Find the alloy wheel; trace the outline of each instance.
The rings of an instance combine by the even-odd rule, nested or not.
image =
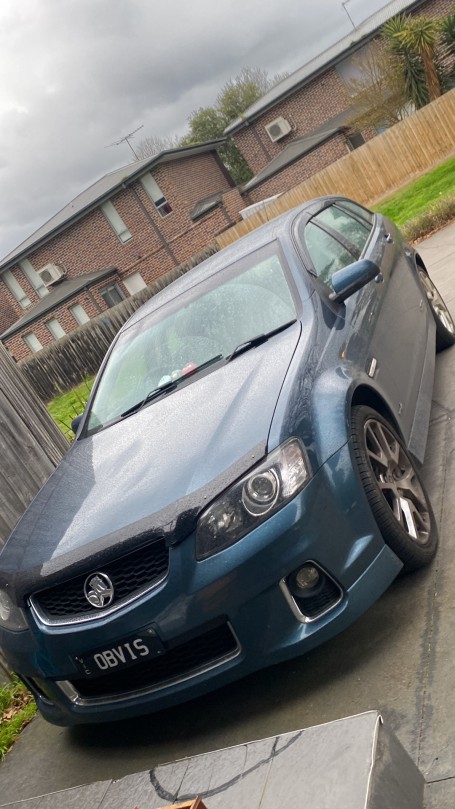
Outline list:
[[[455,334],[455,324],[446,306],[437,289],[429,277],[424,271],[420,270],[419,273],[420,278],[432,310],[436,317],[450,334]]]
[[[419,545],[426,545],[430,537],[431,525],[430,508],[412,462],[396,437],[381,421],[370,418],[365,422],[364,432],[367,455],[378,487],[397,521],[413,542]]]

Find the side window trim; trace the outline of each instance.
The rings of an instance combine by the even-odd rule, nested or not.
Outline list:
[[[341,204],[335,203],[333,207],[345,214],[349,215],[353,219],[366,228],[372,229],[372,225],[365,219],[364,219],[352,209],[345,207]]]
[[[311,223],[313,225],[326,232],[329,236],[342,245],[343,248],[353,255],[354,260],[357,261],[360,257],[361,253],[355,245],[342,234],[338,231],[335,230],[325,223],[317,221],[315,221],[316,214],[309,219],[307,224]]]

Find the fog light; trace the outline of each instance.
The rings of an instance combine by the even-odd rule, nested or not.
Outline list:
[[[294,596],[298,598],[303,598],[313,596],[322,588],[324,579],[323,576],[316,566],[311,564],[306,564],[293,573],[289,580],[289,586]]]
[[[299,588],[306,589],[312,588],[316,586],[319,582],[320,576],[319,572],[315,566],[310,565],[306,565],[297,571],[295,579],[296,583]]]

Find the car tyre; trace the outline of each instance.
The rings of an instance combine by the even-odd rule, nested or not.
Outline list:
[[[373,409],[364,405],[352,407],[351,430],[353,451],[366,496],[384,540],[402,562],[405,571],[412,571],[430,563],[436,553],[438,542],[438,530],[429,498],[415,463],[411,458],[397,432],[385,418]]]
[[[433,282],[424,270],[419,269],[419,276],[430,306],[431,311],[436,324],[436,352],[441,351],[455,343],[455,323],[440,294]]]

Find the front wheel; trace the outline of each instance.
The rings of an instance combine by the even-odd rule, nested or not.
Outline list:
[[[436,323],[436,349],[438,352],[454,344],[455,342],[455,324],[445,303],[433,282],[424,270],[419,269],[419,276],[430,306],[433,317]]]
[[[372,408],[364,406],[356,406],[352,408],[351,431],[354,456],[369,504],[385,542],[401,560],[406,571],[414,570],[429,563],[435,555],[438,543],[438,530],[429,498],[415,464],[411,459],[402,440],[390,423]]]

